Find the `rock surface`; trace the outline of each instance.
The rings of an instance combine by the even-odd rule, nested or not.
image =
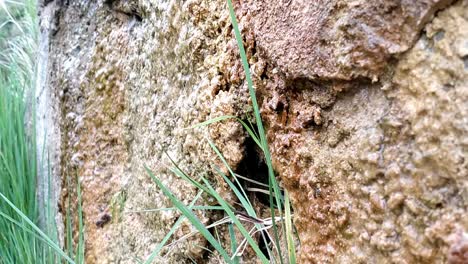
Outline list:
[[[468,106],[468,1],[421,0],[417,1],[257,1],[236,1],[235,5],[260,102],[276,170],[283,186],[290,192],[301,246],[298,251],[302,263],[466,263],[467,245],[468,166],[467,162]],[[185,170],[195,176],[205,172],[216,183],[210,167],[217,162],[205,139],[212,138],[232,167],[239,169],[249,157],[250,141],[238,122],[225,121],[206,128],[186,129],[205,120],[223,115],[234,115],[253,122],[248,93],[224,0],[156,1],[97,0],[93,1],[51,1],[42,10],[54,5],[55,28],[49,34],[48,86],[60,131],[60,171],[63,202],[73,194],[66,177],[78,175],[82,186],[87,239],[86,250],[87,263],[135,263],[137,259],[146,260],[180,215],[176,211],[138,212],[142,210],[173,206],[151,181],[145,170],[146,165],[186,204],[194,199],[197,190],[167,170],[171,164],[164,151]],[[219,257],[202,249],[208,244],[200,235],[164,250],[156,263],[219,263]],[[185,220],[175,235],[176,240],[195,229]],[[198,216],[205,223],[212,223],[223,215],[203,212]],[[218,190],[227,200],[233,197],[228,188],[218,182]],[[248,251],[243,260],[256,262]],[[260,211],[265,208],[257,198],[255,205]],[[209,199],[202,199],[199,204],[210,204]]]
[[[375,83],[356,80],[348,82],[337,81],[322,82],[310,81],[308,86],[276,76],[265,82],[263,108],[269,127],[268,131],[276,169],[282,178],[293,199],[297,226],[302,245],[300,255],[302,262],[335,263],[445,263],[451,247],[460,242],[451,242],[450,237],[457,232],[467,233],[468,173],[466,141],[468,130],[467,113],[468,71],[465,64],[468,33],[468,2],[461,1],[441,13],[427,25],[421,37],[396,63],[381,65],[379,60],[369,60],[371,66],[389,68],[379,76],[380,82]],[[333,63],[343,58],[339,56],[327,61]]]
[[[377,80],[385,68],[391,56],[401,53],[409,49],[419,35],[420,30],[436,11],[450,3],[450,0],[409,0],[391,1],[379,0],[375,1],[355,0],[351,1],[335,0],[307,1],[287,0],[273,2],[263,0],[261,1],[251,1],[247,7],[252,18],[253,28],[259,50],[290,79],[328,80],[333,79],[350,80],[364,77]]]

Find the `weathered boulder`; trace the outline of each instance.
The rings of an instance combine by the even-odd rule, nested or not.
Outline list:
[[[424,18],[412,19],[408,25],[395,27],[395,20],[384,19],[378,14],[382,9],[364,12],[370,6],[378,5],[379,1],[362,4],[359,10],[340,11],[346,21],[356,13],[371,15],[364,20],[351,20],[359,23],[347,28],[353,32],[360,32],[358,38],[346,38],[319,45],[312,41],[309,46],[294,35],[297,26],[328,38],[340,38],[341,34],[333,34],[320,24],[299,25],[303,22],[296,16],[296,23],[280,23],[282,35],[276,31],[274,21],[276,17],[289,16],[285,10],[270,16],[257,15],[268,21],[254,27],[273,68],[265,74],[270,78],[259,85],[263,95],[263,111],[269,128],[268,133],[276,169],[293,198],[295,217],[301,243],[301,261],[307,263],[444,263],[449,259],[463,258],[466,262],[466,240],[452,238],[456,234],[467,235],[468,171],[466,141],[468,133],[468,89],[468,69],[466,64],[468,39],[467,1],[460,1],[432,18],[424,12]],[[294,44],[285,45],[285,53],[275,52],[280,42],[270,41],[274,31],[278,39],[295,39]],[[361,63],[345,54],[333,53],[342,50],[357,51],[366,63]],[[377,32],[388,31],[377,38],[380,44],[364,52]],[[420,36],[420,25],[413,24],[413,20],[421,22],[432,19]],[[391,55],[408,49],[407,52],[391,59]],[[436,2],[433,7],[421,4],[425,9],[435,11]],[[395,10],[409,9],[402,2]],[[410,48],[412,41],[418,36],[417,42]],[[326,21],[336,21],[324,15]],[[290,30],[284,30],[283,26],[291,26]],[[329,51],[334,54],[320,56]],[[416,2],[410,9],[419,6]],[[374,25],[374,19],[381,22]]]
[[[253,1],[234,1],[262,110],[275,168],[282,185],[291,195],[300,242],[299,253],[301,263],[466,263],[468,223],[467,133],[468,129],[468,1],[421,0],[417,1]],[[135,259],[146,259],[180,216],[176,211],[140,212],[144,209],[171,207],[170,203],[151,181],[145,171],[145,164],[187,204],[195,197],[197,190],[168,171],[170,164],[164,150],[185,170],[195,176],[205,172],[217,183],[210,171],[216,157],[204,139],[212,138],[233,168],[240,167],[252,155],[250,139],[235,120],[214,124],[208,128],[186,129],[195,124],[220,115],[234,115],[253,121],[243,72],[224,0],[156,1],[141,0],[63,1],[46,2],[42,8],[42,27],[48,36],[42,40],[49,44],[46,91],[51,100],[57,132],[55,154],[60,162],[53,172],[62,180],[63,200],[72,192],[67,186],[67,175],[78,175],[82,186],[87,241],[86,248],[87,263],[135,263]],[[218,256],[205,250],[207,243],[200,235],[164,250],[157,263],[185,263],[192,259],[200,263],[219,263]],[[194,229],[186,220],[174,235],[177,240]],[[223,216],[216,213],[201,212],[200,219],[208,224]],[[227,199],[234,199],[229,189],[218,182],[218,191]],[[261,212],[266,208],[258,198],[254,204]],[[251,252],[247,252],[244,261],[255,262]],[[259,172],[248,177],[262,177]],[[227,235],[222,242],[230,243]]]

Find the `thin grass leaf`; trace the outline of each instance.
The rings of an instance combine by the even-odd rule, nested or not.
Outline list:
[[[139,210],[129,211],[124,212],[126,213],[146,213],[164,211],[174,211],[179,209],[175,207],[169,207],[171,208],[166,208],[148,209]],[[223,210],[223,208],[219,206],[192,206],[194,207],[190,207],[190,209],[195,210]]]
[[[78,228],[79,236],[77,248],[76,252],[76,263],[79,264],[84,264],[85,258],[85,236],[84,238],[85,231],[85,227],[83,221],[82,197],[81,194],[81,184],[79,180],[77,175],[75,176],[76,180],[77,188],[78,210]]]
[[[22,212],[6,197],[1,193],[0,194],[0,198],[6,202],[21,218],[24,221],[36,232],[38,233],[40,237],[44,239],[49,246],[64,259],[71,264],[75,264],[75,262],[63,252],[61,248],[56,244],[38,227]]]
[[[253,192],[257,192],[262,193],[268,195],[270,195],[270,192],[267,190],[262,189],[258,188],[247,188],[248,191]]]
[[[226,262],[230,262],[230,257],[221,245],[212,235],[200,221],[196,215],[188,208],[176,197],[172,193],[160,180],[156,178],[154,174],[145,166],[146,171],[150,175],[153,180],[163,192],[166,197],[168,197],[175,206],[178,207],[181,212],[208,241],[222,256]]]
[[[243,176],[236,173],[235,175],[237,175],[235,176],[244,180],[258,185],[263,187],[267,187],[268,189],[268,185],[251,179]]]
[[[221,175],[224,180],[235,194],[241,203],[242,206],[246,211],[248,215],[257,218],[256,213],[253,207],[249,202],[245,195],[240,192],[238,187],[222,172],[216,167],[215,166],[215,171],[220,175]]]
[[[233,177],[236,182],[240,188],[240,192],[239,190],[235,185],[231,184],[229,184],[231,180],[227,180],[227,182],[236,194],[236,195],[239,199],[244,207],[248,209],[248,213],[252,216],[256,216],[255,212],[251,203],[247,195],[241,186],[242,186],[238,180],[235,173],[234,172],[230,167],[229,165],[223,156],[213,142],[209,139],[207,139],[208,142],[210,146],[215,152],[219,158],[223,163]],[[220,175],[221,175],[226,179],[225,175],[219,170],[215,168]]]
[[[188,175],[178,168],[170,168],[169,170],[177,176],[185,180],[193,185],[198,188],[208,193],[210,191],[207,189],[202,185],[201,184],[190,177]]]
[[[71,201],[71,197],[68,197],[67,202],[66,217],[65,222],[66,228],[65,237],[66,243],[66,247],[69,256],[74,256],[76,252],[74,252],[73,241],[73,225],[71,209],[72,207]],[[72,187],[69,176],[67,176],[67,187],[70,191]]]
[[[241,256],[245,250],[248,244],[247,238],[244,238],[241,242],[237,248],[234,252],[232,258],[234,258],[238,256]],[[253,236],[255,233],[256,227],[252,227],[248,233],[249,233],[249,236]]]
[[[287,243],[289,259],[289,263],[296,263],[296,251],[293,234],[294,236],[294,231],[292,227],[292,222],[291,207],[289,197],[289,195],[287,191],[285,191],[285,225],[286,229]]]
[[[169,153],[164,152],[174,166],[174,168],[169,168],[174,174],[187,181],[198,188],[209,194],[210,194],[210,191],[201,184],[198,182],[194,180],[185,173],[172,158],[167,154]]]
[[[225,165],[228,169],[236,182],[238,184],[239,188],[232,183],[227,177],[224,173],[215,166],[214,167],[218,174],[222,176],[224,180],[229,186],[233,192],[234,192],[249,216],[256,218],[256,214],[255,210],[249,200],[248,197],[237,178],[238,174],[234,173],[218,149],[211,140],[208,139],[208,143]],[[262,228],[258,224],[254,225],[258,228]],[[263,235],[262,237],[266,244],[266,239]],[[271,254],[268,248],[269,255]]]
[[[257,126],[259,136],[268,169],[269,176],[270,208],[273,221],[275,221],[275,212],[273,198],[274,197],[279,210],[280,217],[282,217],[282,210],[281,205],[282,199],[280,189],[275,177],[271,161],[271,156],[269,150],[265,132],[258,104],[249,66],[241,35],[238,26],[237,20],[231,0],[227,0],[231,22],[233,27],[242,62],[251,99]],[[283,263],[283,259],[282,255],[277,227],[275,222],[273,222],[273,228],[279,256],[281,263]]]
[[[22,230],[28,233],[32,236],[33,236],[37,239],[47,244],[47,241],[38,235],[32,230],[27,227],[20,222],[15,220],[9,216],[2,212],[0,212],[0,216],[4,218]]]
[[[215,226],[213,227],[215,232],[216,238],[220,244],[221,242],[221,241],[218,230],[217,226]]]
[[[228,115],[224,115],[224,116],[217,117],[203,122],[195,125],[188,128],[186,129],[192,129],[210,125],[211,124],[225,120],[230,119],[235,119],[245,128],[249,135],[254,141],[258,146],[261,150],[263,147],[255,130],[252,128],[253,126],[247,124],[241,119],[235,116]]]
[[[66,226],[66,231],[65,235],[67,248],[68,254],[69,256],[73,256],[73,231],[72,227],[71,210],[71,206],[70,197],[68,200],[68,205],[66,211],[66,218],[65,222]]]
[[[214,228],[215,230],[217,240],[220,241],[219,236],[217,233],[217,227],[221,225],[231,223],[231,220],[228,218],[230,217],[226,217],[213,223],[207,226],[204,227],[207,229],[209,229]],[[198,231],[194,231],[190,233],[183,236],[177,240],[169,244],[168,246],[172,246],[198,233]],[[221,245],[221,242],[220,243]]]
[[[46,208],[47,213],[45,223],[47,235],[57,244],[59,244],[58,239],[58,232],[56,228],[55,217],[56,213],[52,205],[53,203],[52,184],[51,175],[52,175],[49,155],[47,155],[47,172],[48,170],[47,177],[47,194],[44,201]],[[47,247],[47,254],[48,258],[47,263],[54,263],[58,261],[57,257],[52,248]],[[71,254],[67,256],[72,256]],[[45,145],[44,148],[45,150]]]
[[[212,191],[213,195],[221,206],[223,207],[228,215],[230,220],[234,223],[244,237],[255,252],[262,262],[263,263],[269,263],[268,259],[266,257],[260,249],[254,239],[251,237],[249,233],[245,228],[240,222],[225,200],[217,193],[215,191],[208,181],[206,179],[202,178],[203,181],[208,188]]]
[[[252,129],[253,132],[256,138],[260,138],[256,130],[254,129]],[[250,127],[254,128],[254,126],[250,120],[248,120]]]
[[[37,205],[36,179],[37,175],[35,129],[35,110],[34,99],[29,102],[25,99],[28,95],[33,94],[36,74],[35,56],[37,40],[37,23],[36,2],[32,0],[17,2],[8,0],[0,2],[0,126],[0,192],[6,198],[26,217],[35,225],[39,223],[39,217]],[[0,212],[21,224],[25,229],[20,228],[4,216],[0,220],[0,260],[3,264],[30,263],[36,263],[45,260],[54,260],[56,257],[46,258],[46,253],[51,252],[49,247],[43,243],[42,238],[35,233],[31,233],[31,228],[27,228],[26,223],[9,204],[2,201],[0,205]],[[43,227],[46,233],[51,233],[48,224]]]
[[[0,2],[0,8],[5,12],[8,17],[10,22],[14,24],[17,28],[19,30],[24,34],[24,30],[23,28],[11,14],[8,7],[6,6],[6,2],[5,4],[2,0],[2,2]]]
[[[228,225],[228,229],[230,237],[231,245],[231,251],[234,256],[237,249],[237,242],[236,240],[234,228],[232,223],[229,223]],[[233,259],[233,263],[238,264],[239,262],[239,257],[237,256],[236,255]]]
[[[148,258],[144,263],[149,264],[153,262],[156,257],[160,254],[160,252],[170,238],[173,234],[179,227],[185,218],[185,216],[183,215],[179,217],[179,218],[170,230],[165,236],[163,239],[153,251]],[[194,205],[202,195],[203,191],[200,190],[193,201],[189,204],[188,209],[192,209]]]

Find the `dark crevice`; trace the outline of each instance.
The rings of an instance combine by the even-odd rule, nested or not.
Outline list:
[[[271,252],[271,247],[270,245],[272,241],[270,239],[267,233],[267,231],[262,231],[261,235],[259,236],[258,243],[259,248],[269,261],[270,259],[269,248]]]
[[[464,64],[464,68],[468,70],[468,55],[466,55],[462,57],[462,60]]]
[[[236,173],[251,180],[267,185],[268,185],[268,167],[266,163],[262,152],[252,138],[248,137],[245,142],[244,157],[237,168]],[[270,197],[268,194],[252,190],[252,188],[268,191],[268,186],[261,186],[255,183],[243,179],[239,179],[242,188],[245,190],[251,201],[259,203],[267,208],[270,208]],[[257,241],[258,245],[263,254],[270,260],[271,241],[266,231],[263,231],[258,234]]]
[[[255,142],[251,137],[247,137],[245,144],[245,152],[243,160],[240,163],[236,171],[236,173],[247,178],[252,180],[263,184],[268,185],[268,168],[266,164],[264,159],[263,154]],[[251,190],[254,189],[262,189],[268,192],[268,187],[264,186],[261,186],[257,184],[243,179],[239,179],[243,189],[249,194],[266,207],[270,207],[269,195],[265,193]]]
[[[104,3],[110,10],[110,11],[114,12],[119,13],[126,16],[129,20],[132,20],[139,23],[143,21],[143,17],[141,13],[138,11],[136,7],[128,7],[120,5],[120,1],[118,0],[105,0]]]

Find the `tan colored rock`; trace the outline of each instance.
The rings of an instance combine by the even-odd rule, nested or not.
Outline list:
[[[379,78],[382,82],[374,83],[357,80],[339,83],[346,89],[337,89],[333,82],[314,81],[308,89],[291,81],[287,84],[283,81],[268,82],[264,85],[263,110],[269,127],[268,132],[275,167],[292,197],[301,244],[300,257],[302,263],[447,263],[447,255],[455,264],[463,254],[464,242],[450,240],[451,234],[468,232],[468,181],[466,140],[468,133],[468,92],[468,71],[465,63],[468,34],[468,1],[460,1],[438,14],[425,28],[415,46],[402,55],[395,67],[368,56],[369,67],[389,67]],[[287,64],[288,56],[296,56],[313,60],[317,57],[314,52],[303,53],[303,48],[289,49],[283,53],[273,51],[276,43],[258,31],[258,37],[277,57],[270,58],[276,66],[292,76],[296,66],[307,72],[309,64],[313,70],[330,69],[311,63]],[[307,114],[301,112],[319,105],[322,123],[298,129],[297,121]],[[287,107],[278,112],[268,106],[277,104],[279,94]],[[346,78],[359,75],[364,68],[352,67],[357,75],[341,76],[323,74],[329,78]],[[404,39],[419,33],[394,30]],[[285,7],[271,8],[271,20],[279,19],[272,14]],[[337,73],[341,69],[331,60],[326,60]],[[262,24],[264,29],[274,30],[270,24]],[[382,51],[382,60],[391,53]],[[300,26],[300,22],[280,25]],[[299,2],[292,1],[291,5],[300,6]],[[296,45],[304,45],[302,41],[296,41]],[[316,92],[318,88],[329,92]],[[336,55],[336,61],[344,58]],[[307,78],[315,78],[313,73]],[[353,15],[351,10],[346,17]],[[268,74],[275,74],[272,69]]]
[[[403,0],[393,1],[379,0],[375,1],[355,0],[351,1],[337,0],[305,0],[258,1],[254,0],[245,5],[248,10],[247,14],[252,17],[253,29],[260,52],[266,56],[274,66],[279,68],[289,80],[301,79],[316,80],[325,80],[336,79],[349,80],[365,77],[377,80],[386,67],[391,56],[401,53],[409,49],[417,38],[421,29],[437,10],[449,4],[452,0]]]
[[[146,259],[161,241],[181,214],[174,211],[159,213],[137,213],[133,211],[173,206],[153,184],[143,166],[148,166],[185,203],[192,201],[197,191],[186,182],[174,176],[167,168],[172,164],[163,153],[163,149],[185,170],[195,176],[210,169],[215,156],[204,139],[211,133],[214,140],[225,153],[229,153],[226,158],[234,165],[242,159],[244,135],[238,124],[232,121],[209,129],[189,130],[185,128],[222,114],[238,115],[241,109],[248,109],[247,93],[227,87],[228,77],[223,64],[235,54],[226,54],[225,50],[231,40],[227,12],[222,1],[202,2],[107,1],[101,2],[76,1],[69,5],[63,4],[56,16],[57,29],[51,36],[51,45],[49,69],[49,89],[61,100],[55,107],[60,114],[62,173],[63,198],[73,195],[73,189],[67,189],[67,176],[77,174],[82,185],[84,214],[86,227],[86,263],[135,263],[135,259]],[[160,263],[177,263],[204,259],[206,242],[200,235],[163,251],[164,258],[155,259]],[[174,236],[176,240],[195,229],[186,220]],[[198,216],[206,224],[223,216],[212,213],[203,213]],[[220,185],[220,191],[233,196]],[[213,94],[213,90],[224,90]]]
[[[466,249],[468,188],[467,169],[468,31],[468,1],[460,0],[434,15],[436,11],[452,2],[447,0],[393,1],[234,1],[259,98],[278,177],[291,195],[300,242],[299,255],[302,263],[463,263]],[[223,197],[234,203],[233,193],[210,171],[213,164],[219,164],[204,138],[212,138],[233,168],[242,167],[251,147],[246,134],[236,121],[228,121],[193,130],[185,129],[213,117],[230,114],[253,122],[248,92],[224,0],[156,1],[57,1],[56,28],[50,35],[48,88],[58,102],[54,107],[59,118],[61,174],[64,200],[74,192],[66,187],[66,176],[77,174],[82,184],[86,233],[86,263],[135,263],[137,259],[146,259],[167,233],[181,213],[173,211],[146,213],[135,211],[173,206],[151,181],[144,169],[145,164],[185,203],[190,203],[197,193],[194,188],[171,173],[165,151],[185,170],[195,177],[206,172]],[[203,249],[208,243],[199,234],[164,251],[155,263],[220,263],[219,256]],[[224,216],[202,211],[198,216],[207,225]],[[173,236],[177,239],[194,230],[187,220]],[[257,261],[248,249],[243,260],[249,264]],[[255,198],[255,205],[262,216],[268,210]],[[212,204],[210,199],[202,199],[199,204]],[[221,239],[229,247],[228,236]],[[247,176],[261,177],[261,172]]]

